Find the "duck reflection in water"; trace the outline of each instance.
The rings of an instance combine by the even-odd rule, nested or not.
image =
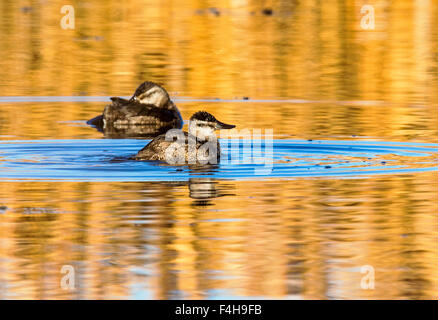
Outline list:
[[[189,166],[191,176],[192,174],[197,176],[189,179],[188,183],[189,191],[189,197],[195,200],[191,205],[194,206],[203,206],[212,205],[211,200],[217,198],[227,196],[232,196],[236,194],[230,192],[232,185],[227,183],[223,180],[219,180],[215,178],[211,177],[198,177],[201,175],[210,175],[218,170],[218,165],[209,164],[207,165],[195,165]]]

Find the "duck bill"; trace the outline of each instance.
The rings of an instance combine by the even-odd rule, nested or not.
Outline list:
[[[230,129],[235,128],[235,125],[227,124],[223,123],[219,121],[217,121],[216,124],[216,129],[220,130],[221,129]]]

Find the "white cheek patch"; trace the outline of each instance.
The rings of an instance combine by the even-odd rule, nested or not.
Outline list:
[[[167,100],[167,99],[166,95],[158,90],[154,90],[156,91],[151,92],[149,96],[150,97],[145,98],[145,100],[147,103],[155,105],[160,107],[164,105]]]
[[[189,125],[189,130],[191,134],[195,136],[200,140],[204,140],[208,139],[210,140],[215,137],[215,129],[212,127],[207,125],[207,122],[203,121],[192,121]]]
[[[199,136],[203,137],[207,137],[212,135],[213,133],[214,135],[214,128],[210,127],[198,127],[197,130]]]

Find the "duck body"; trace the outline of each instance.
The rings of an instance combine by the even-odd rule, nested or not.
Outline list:
[[[177,108],[170,102],[173,105],[169,108],[157,108],[156,105],[140,103],[136,101],[132,101],[116,97],[111,97],[112,103],[106,106],[103,113],[103,122],[104,126],[124,126],[137,125],[163,127],[181,128],[183,122],[180,114]]]
[[[154,137],[165,132],[170,129],[175,128],[179,129],[182,128],[183,122],[179,111],[164,88],[152,82],[145,82],[139,86],[131,99],[127,99],[116,97],[111,98],[111,103],[104,108],[103,114],[88,121],[87,123],[94,126],[99,130],[107,134],[120,135],[126,134],[129,136],[142,135]]]
[[[135,155],[132,159],[139,160],[160,161],[172,164],[193,164],[197,163],[206,164],[206,163],[215,164],[219,162],[220,158],[220,145],[214,132],[217,129],[230,129],[236,127],[233,125],[229,125],[216,120],[211,114],[201,111],[194,114],[191,118],[189,124],[189,132],[179,130],[169,131],[165,134],[160,135],[155,138]]]
[[[180,165],[200,163],[209,163],[216,164],[220,159],[220,144],[216,139],[212,139],[212,141],[200,141],[193,135],[187,132],[181,131],[181,136],[175,140],[175,139],[166,138],[166,134],[160,135],[154,139],[134,156],[134,160],[143,160],[167,162],[167,163]],[[202,149],[204,145],[204,149],[209,149],[208,152]]]

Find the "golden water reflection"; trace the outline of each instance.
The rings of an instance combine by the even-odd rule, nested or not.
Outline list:
[[[437,298],[438,274],[435,267],[438,261],[437,232],[437,174],[419,174],[367,179],[308,179],[289,181],[200,181],[188,183],[108,183],[40,182],[0,183],[0,202],[8,208],[0,216],[1,298],[94,298],[99,299],[122,298],[197,298],[220,297],[321,298]],[[360,286],[362,275],[359,268],[364,265],[374,266],[376,275],[375,290],[363,290]],[[60,287],[62,265],[71,265],[75,268],[76,288],[70,291]],[[192,183],[203,184],[204,203],[194,196]]]
[[[237,130],[250,129],[264,130],[273,128],[274,138],[281,139],[330,139],[349,140],[360,139],[407,142],[438,142],[438,109],[432,106],[422,107],[414,107],[407,105],[394,105],[389,107],[376,104],[358,105],[354,104],[336,105],[328,103],[310,103],[244,102],[237,103],[223,102],[208,103],[192,102],[176,102],[184,120],[188,120],[192,114],[199,110],[205,110],[212,113],[219,119],[235,124]],[[106,102],[81,103],[75,102],[49,103],[2,103],[0,117],[0,139],[5,140],[60,139],[98,139],[103,137],[102,133],[86,125],[85,121],[101,113]]]
[[[1,1],[0,6],[0,47],[2,52],[0,86],[0,95],[130,95],[140,82],[146,79],[161,82],[172,92],[183,96],[232,98],[237,97],[289,97],[317,100],[380,100],[395,103],[437,103],[437,55],[438,34],[436,26],[438,5],[435,1],[339,1],[240,0],[201,1],[197,0],[157,1],[145,0],[90,2],[70,1],[75,8],[75,30],[64,30],[60,27],[62,0],[27,3],[20,1]],[[359,12],[364,3],[375,7],[375,30],[362,30],[359,24],[363,15]],[[271,16],[264,16],[260,10],[271,6],[275,13]],[[216,7],[220,12],[219,16],[209,13],[208,7]]]

